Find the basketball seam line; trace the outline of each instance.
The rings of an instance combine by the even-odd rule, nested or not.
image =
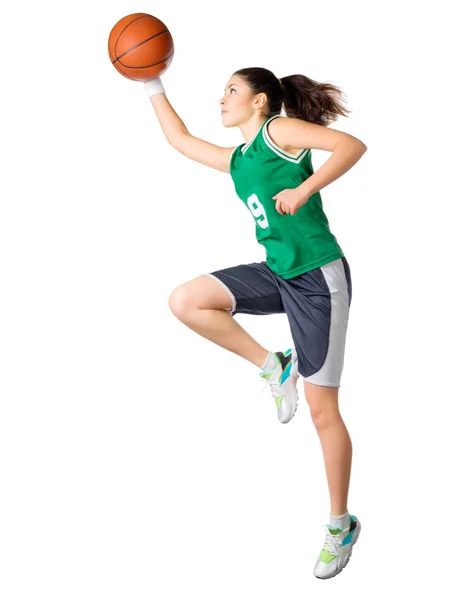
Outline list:
[[[120,61],[120,59],[145,43],[153,39],[158,36],[168,32],[167,28],[166,30],[163,31],[154,35],[140,43],[135,46],[120,56],[116,58],[113,62]]]
[[[148,16],[150,16],[146,14],[143,14],[138,17],[134,19],[125,26],[119,34],[114,44],[114,52],[117,57],[117,52],[116,50],[117,44],[124,31],[133,23],[138,20],[144,18]]]
[[[149,65],[143,66],[129,66],[122,63],[120,63],[124,68],[129,69],[140,69],[149,68],[156,65],[161,63],[167,60],[174,54],[174,50],[161,60],[155,63]],[[114,61],[117,62],[119,61]]]

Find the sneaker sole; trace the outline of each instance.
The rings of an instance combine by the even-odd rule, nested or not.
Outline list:
[[[291,387],[294,391],[295,397],[295,402],[294,409],[291,414],[289,418],[287,420],[283,421],[280,420],[280,423],[285,424],[289,423],[290,421],[294,416],[297,410],[298,402],[298,396],[297,383],[298,375],[294,373],[295,369],[293,368],[294,366],[294,362],[293,365],[291,369],[290,377]]]

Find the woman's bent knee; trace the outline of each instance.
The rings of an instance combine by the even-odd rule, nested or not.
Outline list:
[[[213,309],[224,310],[232,308],[232,298],[225,288],[217,281],[213,278],[203,274],[202,276],[176,287],[171,293],[168,301],[169,307],[173,313],[180,319],[185,318],[194,310],[205,309]]]
[[[194,303],[184,284],[175,288],[171,293],[168,300],[168,304],[171,311],[175,316],[181,320],[185,318],[188,313],[194,308]]]

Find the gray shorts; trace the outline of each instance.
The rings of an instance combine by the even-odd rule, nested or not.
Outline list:
[[[350,269],[347,259],[343,256],[333,261],[288,280],[283,279],[269,268],[266,262],[239,265],[207,274],[219,281],[231,296],[232,308],[227,310],[233,316],[238,313],[244,313],[256,315],[266,315],[286,312],[296,352],[298,373],[306,381],[322,386],[339,387],[343,368],[346,337],[352,293]]]

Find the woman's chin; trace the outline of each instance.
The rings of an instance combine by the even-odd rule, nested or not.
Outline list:
[[[224,127],[229,128],[235,126],[235,124],[227,118],[227,115],[222,115],[222,123]]]

